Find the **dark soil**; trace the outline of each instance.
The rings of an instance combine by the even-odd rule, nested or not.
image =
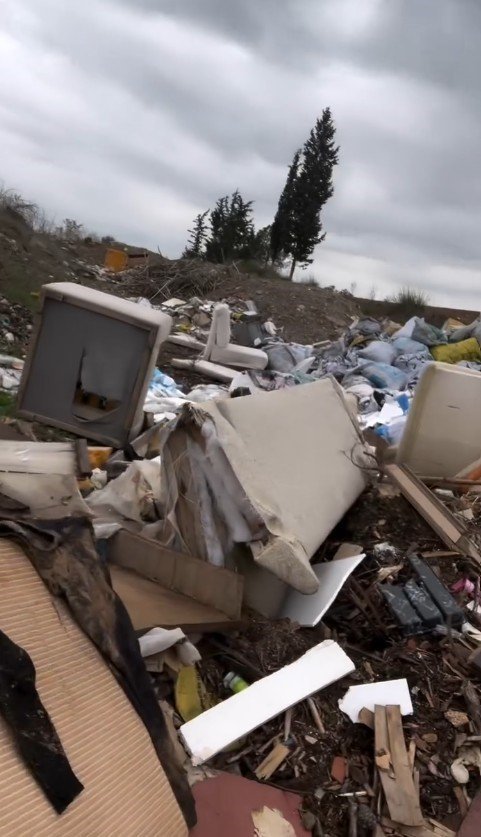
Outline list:
[[[345,837],[348,826],[348,799],[340,793],[364,792],[355,803],[374,811],[377,792],[373,732],[362,724],[354,724],[339,711],[338,702],[350,685],[378,680],[406,678],[412,695],[414,714],[403,719],[406,742],[416,741],[416,766],[420,773],[421,804],[424,815],[457,828],[461,819],[449,766],[456,757],[456,731],[443,715],[449,708],[467,711],[462,694],[463,681],[474,676],[467,667],[465,647],[431,635],[405,637],[395,624],[378,590],[377,575],[386,564],[372,553],[373,545],[386,541],[398,549],[396,561],[403,562],[408,551],[445,551],[445,547],[409,504],[400,496],[385,498],[374,488],[365,492],[332,534],[318,560],[332,555],[341,541],[349,540],[361,544],[368,555],[344,587],[323,623],[313,629],[302,629],[286,620],[274,622],[252,614],[246,629],[234,636],[205,639],[202,646],[201,672],[207,687],[221,699],[229,697],[221,681],[228,670],[234,670],[250,682],[294,661],[309,648],[326,638],[336,639],[357,665],[354,673],[314,696],[326,731],[322,736],[314,724],[306,702],[294,707],[289,743],[292,753],[268,781],[279,787],[296,791],[304,795],[304,806],[317,817],[326,836]],[[219,755],[211,765],[219,769],[238,770],[247,778],[255,778],[255,770],[277,740],[283,740],[284,717],[279,717],[256,730],[234,750]],[[429,563],[447,584],[457,576],[464,560],[429,559]],[[333,758],[342,755],[348,761],[348,775],[341,788],[330,775]],[[472,797],[480,784],[479,775],[473,770],[468,791]],[[410,575],[406,565],[398,579],[403,580]]]

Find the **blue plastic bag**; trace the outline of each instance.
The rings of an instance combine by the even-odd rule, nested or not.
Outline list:
[[[382,363],[369,362],[360,366],[360,370],[362,375],[369,380],[374,387],[381,389],[402,390],[406,389],[408,382],[408,377],[404,372],[388,364]]]

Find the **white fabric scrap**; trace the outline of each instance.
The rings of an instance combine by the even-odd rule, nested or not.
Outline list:
[[[170,630],[157,627],[152,629],[138,639],[142,657],[149,657],[174,647],[180,662],[185,666],[192,665],[201,660],[201,656],[197,649],[188,639],[180,627]]]

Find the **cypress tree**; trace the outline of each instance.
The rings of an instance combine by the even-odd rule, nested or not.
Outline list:
[[[274,258],[291,256],[292,260],[290,274],[291,280],[297,263],[310,264],[315,246],[324,240],[326,234],[322,232],[321,210],[333,193],[332,175],[334,166],[338,163],[339,148],[335,145],[335,128],[329,108],[325,108],[303,146],[302,153],[296,152],[280,200],[271,238],[271,251]]]

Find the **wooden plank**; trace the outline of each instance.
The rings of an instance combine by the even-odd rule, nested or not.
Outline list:
[[[460,527],[455,519],[435,496],[407,467],[392,464],[385,466],[385,472],[389,477],[400,489],[402,493],[447,544],[451,547],[456,545],[465,530],[460,531]]]
[[[386,799],[391,817],[397,821],[401,819],[403,815],[403,800],[399,799],[396,784],[394,773],[391,768],[391,758],[390,754],[386,714],[386,710],[384,706],[376,705],[374,715],[375,751],[375,758],[382,786]]]
[[[400,788],[405,807],[404,815],[397,820],[407,825],[415,826],[424,823],[418,796],[415,789],[411,766],[405,744],[400,707],[391,705],[386,707],[386,719],[391,759],[396,779],[396,786]]]
[[[225,614],[232,619],[239,620],[241,613],[243,590],[243,576],[221,567],[215,567],[207,562],[166,548],[157,542],[126,530],[122,530],[108,540],[107,557],[109,562],[134,571],[147,578],[157,582],[168,589],[192,598]]]
[[[408,467],[391,464],[385,466],[384,470],[386,474],[399,488],[404,496],[428,523],[450,549],[468,555],[481,566],[481,557],[473,541],[469,538],[466,526],[455,518],[454,516],[442,503],[415,475]]]
[[[391,818],[396,822],[403,823],[410,826],[417,826],[422,825],[423,819],[417,795],[415,790],[411,767],[405,744],[400,711],[399,707],[391,707],[376,706],[374,718],[375,730],[375,758]]]

